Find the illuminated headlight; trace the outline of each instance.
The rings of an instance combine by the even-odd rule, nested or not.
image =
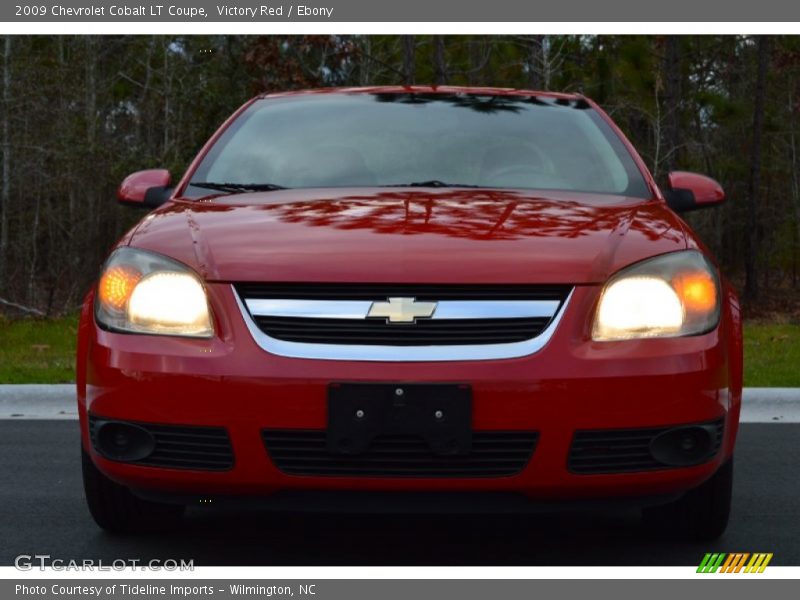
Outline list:
[[[130,248],[121,248],[111,256],[104,267],[98,286],[95,310],[97,321],[102,325],[113,330],[141,333],[198,337],[210,337],[213,333],[206,292],[198,277],[184,265],[157,254]]]
[[[707,332],[718,324],[720,312],[720,289],[718,277],[715,269],[700,252],[692,250],[668,254],[644,261],[622,271],[611,278],[603,290],[593,325],[592,338],[597,341],[606,341],[642,338],[687,336]]]

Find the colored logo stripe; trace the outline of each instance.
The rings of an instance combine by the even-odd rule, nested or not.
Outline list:
[[[725,573],[738,573],[743,567],[745,562],[750,555],[749,553],[732,553],[734,554],[729,554],[720,572]]]
[[[726,553],[706,553],[702,561],[697,570],[698,573],[715,573],[726,557]]]
[[[744,570],[745,573],[763,573],[773,556],[773,553],[758,553],[753,555],[750,562]]]
[[[697,573],[715,573],[719,570],[720,573],[763,573],[773,556],[773,553],[734,553],[729,554],[725,553],[706,553],[697,569]]]

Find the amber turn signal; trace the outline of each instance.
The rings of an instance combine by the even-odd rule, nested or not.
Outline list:
[[[132,268],[124,266],[114,266],[105,271],[101,278],[99,285],[99,294],[100,300],[104,305],[113,310],[122,311],[125,307],[136,285],[143,275],[140,272]]]
[[[702,313],[708,313],[715,310],[717,303],[717,289],[715,281],[709,273],[701,271],[688,273],[679,275],[673,280],[672,284],[681,299],[684,306],[687,311],[694,311]]]

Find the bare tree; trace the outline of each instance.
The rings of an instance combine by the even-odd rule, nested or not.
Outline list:
[[[526,35],[514,36],[359,36],[89,36],[0,37],[0,299],[0,313],[70,312],[90,284],[109,245],[140,217],[132,211],[117,210],[111,201],[118,182],[131,170],[162,165],[179,172],[220,121],[253,92],[336,85],[434,82],[583,90],[602,103],[620,124],[656,174],[675,168],[699,168],[720,180],[731,196],[743,199],[720,210],[693,214],[687,218],[737,282],[747,274],[750,291],[757,285],[760,304],[777,305],[787,281],[800,287],[800,48],[791,37],[709,36],[590,36]],[[738,108],[750,106],[743,118]]]
[[[493,46],[491,38],[473,38],[468,43],[470,66],[466,74],[468,83],[480,86],[490,85],[490,81],[486,78],[492,76],[487,68],[492,58]]]
[[[663,97],[665,125],[664,137],[666,170],[670,171],[675,169],[677,151],[680,145],[680,113],[681,87],[681,67],[680,38],[674,35],[666,36],[665,45],[665,52],[662,71],[663,75],[663,87],[664,93]]]
[[[528,84],[531,89],[538,90],[542,89],[543,85],[542,69],[543,59],[544,35],[532,35],[529,40],[528,49],[527,69],[528,75]]]
[[[1,140],[2,150],[2,188],[0,192],[0,290],[4,287],[5,283],[7,250],[8,246],[8,226],[10,202],[10,186],[11,148],[9,132],[9,119],[11,91],[11,66],[12,38],[9,34],[5,38],[3,60],[3,88],[2,99],[3,103]]]
[[[759,289],[757,267],[757,262],[759,235],[759,200],[761,181],[761,155],[766,93],[767,76],[770,58],[771,40],[770,36],[759,36],[758,41],[758,61],[755,94],[753,124],[753,136],[750,165],[750,175],[748,189],[748,199],[746,220],[747,226],[745,245],[745,284],[744,297],[747,302],[752,302],[758,299]]]
[[[403,65],[402,69],[404,82],[405,85],[414,85],[416,78],[416,39],[414,35],[406,35],[402,37],[403,59]]]
[[[789,88],[788,106],[790,131],[789,145],[791,165],[791,192],[795,224],[793,232],[792,273],[792,283],[793,287],[797,287],[798,281],[798,256],[800,253],[800,178],[798,160],[798,152],[796,134],[795,100],[793,96],[794,86],[794,82],[790,79],[788,88]]]
[[[559,72],[564,62],[563,51],[564,41],[554,40],[553,36],[541,36],[541,74],[543,85],[546,90],[551,88],[553,76]]]
[[[447,82],[447,72],[445,58],[445,43],[444,36],[438,35],[433,37],[434,85],[445,85]]]

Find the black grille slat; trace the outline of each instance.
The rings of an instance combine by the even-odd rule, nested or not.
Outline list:
[[[448,331],[453,329],[453,325],[457,325],[460,330],[471,330],[477,332],[507,329],[512,330],[530,323],[538,324],[550,320],[546,317],[542,318],[530,317],[528,318],[469,319],[448,319],[436,320],[420,319],[414,324],[390,324],[395,329],[415,329],[422,325],[427,329]],[[378,318],[360,319],[282,317],[256,316],[258,320],[272,327],[290,326],[295,327],[302,325],[334,331],[343,330],[368,330],[376,324],[385,324],[385,320]],[[290,318],[293,323],[286,323]]]
[[[186,458],[161,457],[157,460],[153,459],[145,459],[130,464],[159,468],[168,468],[207,471],[224,471],[229,469],[229,463],[221,461],[203,461],[201,462],[196,459]]]
[[[630,436],[626,435],[614,436],[602,435],[604,436],[590,437],[588,436],[580,438],[579,443],[588,445],[592,444],[609,443],[609,442],[614,443],[621,442],[635,444],[639,443],[644,440],[650,440],[654,436],[659,434],[662,430],[656,430],[651,433],[644,435]]]
[[[403,325],[394,324],[378,319],[352,320],[285,317],[269,317],[255,316],[254,320],[263,332],[277,339],[310,343],[398,345],[423,345],[427,344],[446,345],[509,343],[524,341],[537,336],[546,328],[550,318],[501,319],[418,320],[415,324]]]
[[[664,468],[664,466],[651,460],[644,460],[640,461],[624,461],[602,462],[597,462],[592,464],[591,472],[603,472],[607,469],[610,472],[623,472],[633,470],[642,470],[660,468]]]
[[[586,448],[607,446],[612,445],[616,448],[637,448],[646,447],[654,437],[661,433],[661,431],[657,431],[649,435],[636,438],[622,437],[617,438],[611,437],[607,437],[595,439],[580,439],[576,436],[572,447],[582,447]]]
[[[227,432],[223,427],[181,426],[165,425],[136,422],[130,422],[152,433],[155,440],[155,449],[148,457],[129,463],[153,467],[201,470],[228,470],[233,467],[234,459],[231,443]],[[107,420],[90,414],[89,421],[90,435],[96,448],[96,423]]]
[[[376,456],[368,454],[359,458],[359,462],[377,465],[391,465],[398,464],[401,466],[410,468],[418,466],[423,466],[431,464],[438,465],[444,462],[438,456],[432,455],[421,455],[411,456],[399,454],[391,456]],[[286,464],[297,463],[295,464],[318,463],[328,463],[333,462],[332,457],[328,456],[312,455],[314,456],[287,458],[289,457],[282,457],[282,463]],[[498,465],[502,463],[512,463],[516,465],[518,462],[518,457],[503,458],[491,456],[473,456],[469,458],[470,464],[490,463],[492,465]],[[459,464],[461,461],[455,461],[454,464]]]
[[[230,467],[228,462],[199,461],[194,459],[186,459],[167,457],[157,459],[149,458],[131,464],[137,464],[145,466],[164,468],[171,468],[197,470],[228,470]]]
[[[230,445],[226,442],[211,442],[207,443],[199,442],[185,442],[182,440],[166,440],[162,438],[156,438],[157,445],[162,446],[166,449],[172,446],[179,448],[190,448],[194,447],[203,448],[218,448],[221,450],[226,450]]]
[[[608,459],[637,459],[649,459],[650,455],[649,451],[621,452],[616,452],[610,453],[604,451],[603,456]],[[574,462],[587,462],[597,460],[592,456],[588,456],[582,457],[577,455],[573,455],[572,460]],[[587,450],[591,451],[592,449]]]
[[[568,461],[568,469],[575,474],[607,474],[654,470],[670,468],[652,457],[649,449],[651,441],[660,434],[674,427],[637,429],[580,431],[575,433],[571,446]],[[723,437],[724,419],[704,424],[715,427],[712,457],[719,451]]]
[[[416,478],[421,476],[417,469],[399,469],[393,470],[390,475],[383,469],[362,469],[355,475],[349,468],[335,467],[322,467],[313,475],[322,476],[332,476],[349,477],[353,476],[366,477],[403,477]],[[424,477],[470,478],[479,477],[501,477],[510,475],[507,470],[497,469],[490,469],[482,470],[472,469],[464,470],[442,469],[426,469]],[[294,475],[301,475],[306,473],[290,473]]]
[[[195,449],[194,450],[184,449],[179,449],[159,448],[159,455],[170,456],[185,456],[190,457],[194,455],[208,457],[213,460],[218,457],[222,460],[228,460],[230,456],[230,452],[220,451],[215,451]]]
[[[210,441],[218,440],[222,438],[221,434],[217,433],[211,434],[198,434],[190,431],[184,432],[161,432],[148,426],[148,430],[158,439],[169,439],[173,438],[177,440],[182,440],[195,439],[201,441],[207,440]]]
[[[291,475],[308,475],[370,477],[498,477],[515,475],[525,468],[535,448],[538,438],[538,432],[474,432],[471,453],[461,456],[442,456],[432,453],[424,440],[414,436],[378,436],[364,454],[350,456],[328,453],[325,430],[262,430],[262,437],[266,448],[277,469]]]

